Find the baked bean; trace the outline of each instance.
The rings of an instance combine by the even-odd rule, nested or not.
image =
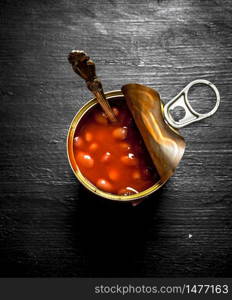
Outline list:
[[[83,152],[79,152],[77,155],[77,163],[81,165],[86,168],[92,168],[94,165],[94,161],[90,155]]]
[[[94,152],[96,152],[99,147],[100,146],[96,143],[92,143],[89,148],[89,151]]]
[[[135,179],[141,179],[141,173],[137,170],[132,173],[132,178]]]
[[[124,140],[127,136],[127,131],[128,131],[127,127],[120,127],[115,129],[114,129],[112,134],[114,138],[118,139],[119,140]]]
[[[126,151],[132,150],[131,149],[131,148],[130,144],[126,143],[127,142],[123,142],[118,145],[122,148],[120,149],[122,149]]]
[[[77,148],[81,148],[84,144],[84,142],[82,138],[78,136],[77,135],[74,139],[74,147]]]
[[[99,124],[103,125],[107,125],[108,124],[108,120],[106,115],[104,114],[106,113],[101,112],[97,112],[94,116],[95,121]]]
[[[120,177],[120,176],[119,172],[115,169],[112,169],[110,170],[108,175],[111,180],[113,181],[117,181]]]
[[[91,142],[93,138],[93,136],[90,132],[86,132],[85,135],[85,139],[87,142]]]
[[[134,166],[138,165],[138,160],[134,155],[133,153],[128,153],[130,154],[121,157],[121,160],[125,165],[130,166]]]
[[[107,163],[108,162],[111,160],[111,153],[110,152],[106,152],[105,155],[104,153],[101,159],[101,162]]]
[[[96,183],[96,186],[100,189],[107,192],[111,192],[113,191],[113,187],[107,180],[100,178],[102,179],[98,179]]]

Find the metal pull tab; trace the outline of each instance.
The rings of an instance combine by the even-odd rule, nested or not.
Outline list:
[[[191,82],[175,97],[164,106],[164,117],[167,122],[173,127],[177,129],[188,125],[194,122],[196,122],[208,117],[209,117],[214,114],[217,110],[219,106],[220,101],[220,97],[219,92],[215,85],[210,82],[207,80],[202,79],[198,79]],[[190,88],[197,84],[204,84],[210,87],[214,92],[216,96],[216,103],[214,107],[210,112],[203,114],[201,114],[195,111],[190,104],[188,98],[188,93]],[[177,121],[174,120],[170,112],[176,108],[176,107],[180,107],[184,109],[185,113],[185,115],[181,120]]]

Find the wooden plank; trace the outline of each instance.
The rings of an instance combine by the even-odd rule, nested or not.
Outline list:
[[[81,2],[60,0],[53,2],[29,1],[6,1],[1,5],[0,94],[1,100],[0,111],[1,115],[0,124],[1,141],[0,154],[0,276],[50,276],[54,277],[83,276],[194,277],[232,277],[232,220],[231,216],[232,122],[231,114],[232,78],[232,31],[231,24],[232,10],[231,1],[187,1],[183,0],[149,1],[126,0],[114,1],[88,1]],[[184,156],[174,175],[166,185],[137,207],[101,199],[87,192],[76,180],[68,164],[65,143],[69,125],[76,112],[91,96],[83,81],[74,74],[67,60],[68,52],[73,49],[85,49],[97,65],[97,72],[104,84],[106,91],[120,89],[123,84],[134,82],[145,84],[158,90],[165,104],[193,79],[202,78],[212,81],[220,90],[221,102],[218,112],[212,117],[181,130],[181,134],[185,137],[187,146]],[[206,91],[192,100],[193,105],[205,110],[213,106]]]

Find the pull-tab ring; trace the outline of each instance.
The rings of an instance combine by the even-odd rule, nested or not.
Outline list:
[[[188,125],[194,122],[196,122],[208,117],[209,117],[214,114],[217,110],[219,106],[220,101],[220,97],[219,92],[215,85],[210,82],[210,81],[202,79],[198,79],[191,82],[175,97],[164,106],[164,117],[167,122],[173,127],[178,129]],[[214,92],[216,96],[216,103],[214,107],[210,112],[203,114],[201,114],[195,111],[190,104],[188,99],[188,95],[189,89],[193,86],[198,84],[204,84],[210,87]],[[170,112],[176,108],[176,107],[180,107],[184,109],[185,113],[185,115],[182,119],[178,121],[174,120]]]

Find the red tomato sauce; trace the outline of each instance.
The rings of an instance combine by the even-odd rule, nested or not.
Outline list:
[[[98,104],[92,108],[81,120],[76,129],[73,146],[75,160],[82,174],[93,184],[101,190],[110,193],[120,195],[128,195],[137,193],[145,190],[152,186],[159,180],[159,176],[146,149],[141,136],[137,128],[130,112],[124,101],[117,101],[112,106],[118,121],[116,124],[110,123],[106,116]]]

